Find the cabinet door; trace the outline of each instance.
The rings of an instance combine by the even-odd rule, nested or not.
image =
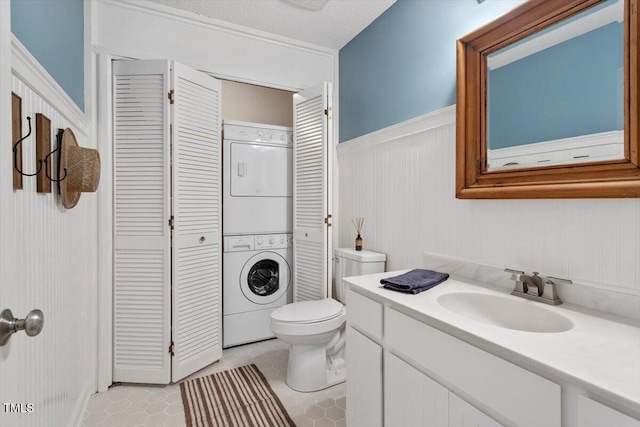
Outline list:
[[[347,426],[352,427],[373,427],[382,426],[382,350],[380,346],[348,325],[347,330],[347,343],[346,347],[347,355],[347,367],[346,394],[347,406],[346,410]]]
[[[453,393],[449,392],[449,421],[451,426],[460,427],[503,427],[499,423],[471,405],[463,400]]]
[[[579,404],[579,420],[578,425],[582,427],[609,427],[613,426],[620,427],[640,427],[640,421],[630,417],[615,410],[599,403],[584,396],[579,396],[578,400]]]
[[[385,352],[384,363],[384,418],[386,426],[401,427],[448,427],[448,390],[389,352]]]

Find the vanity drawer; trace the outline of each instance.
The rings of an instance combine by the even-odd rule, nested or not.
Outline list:
[[[578,398],[578,415],[579,419],[578,424],[581,427],[608,427],[612,426],[621,427],[640,427],[640,421],[630,417],[604,405],[585,396],[580,395]]]
[[[408,359],[429,372],[433,373],[434,379],[441,381],[447,386],[458,389],[515,424],[522,426],[561,426],[561,390],[560,386],[498,357],[387,307],[385,311],[385,337],[387,345],[397,354]]]
[[[347,292],[347,323],[351,326],[367,335],[371,338],[380,342],[382,338],[383,305],[349,289]]]

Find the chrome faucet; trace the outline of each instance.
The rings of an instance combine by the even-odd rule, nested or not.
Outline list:
[[[529,276],[522,271],[506,268],[504,271],[512,274],[510,279],[516,281],[515,289],[510,294],[518,296],[552,305],[556,305],[563,304],[557,293],[556,284],[560,283],[567,284],[571,284],[572,280],[547,276],[545,281],[540,277],[538,272],[534,272]]]
[[[539,297],[543,296],[545,284],[543,283],[542,278],[538,276],[539,272],[532,272],[531,276],[523,274],[521,277],[522,285],[524,293],[529,294],[529,286],[535,286],[537,289],[537,293]]]

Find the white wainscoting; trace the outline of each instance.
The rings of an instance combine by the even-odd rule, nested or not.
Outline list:
[[[455,198],[455,105],[444,109],[341,144],[337,148],[339,171],[339,247],[351,247],[354,243],[355,234],[350,222],[353,217],[365,217],[363,234],[364,248],[387,253],[387,269],[392,270],[422,266],[425,251],[490,266],[508,267],[571,279],[576,283],[636,295],[640,294],[640,199],[486,200],[460,200]]]
[[[13,418],[7,418],[7,425],[59,426],[80,424],[89,396],[96,388],[96,320],[97,252],[97,196],[92,193],[84,193],[75,209],[65,210],[56,199],[57,186],[52,184],[52,194],[36,193],[36,177],[23,177],[23,190],[2,193],[4,203],[13,207],[13,214],[1,219],[8,227],[12,227],[15,238],[2,244],[13,248],[11,274],[14,278],[15,294],[11,301],[2,301],[16,316],[23,317],[32,309],[41,308],[46,319],[40,336],[29,338],[22,333],[11,338],[10,347],[0,361],[4,365],[2,382],[16,385],[11,392],[11,402],[33,403],[34,411],[29,414],[18,414]],[[12,49],[12,90],[22,98],[23,133],[27,131],[27,115],[32,118],[32,136],[23,143],[23,171],[35,172],[35,113],[42,113],[51,120],[52,144],[54,149],[56,129],[69,127],[74,131],[80,146],[95,148],[95,142],[89,139],[90,126],[85,116],[23,46],[14,37]],[[3,156],[3,164],[8,167],[8,155]],[[1,185],[11,185],[10,180]]]

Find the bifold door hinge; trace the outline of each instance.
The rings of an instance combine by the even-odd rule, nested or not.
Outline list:
[[[324,223],[327,224],[328,227],[331,227],[332,225],[331,221],[332,217],[332,215],[330,214],[325,217],[324,219]]]
[[[168,352],[172,357],[174,354],[174,343],[172,340],[169,346]]]
[[[329,117],[330,109],[331,108],[328,108],[324,110],[324,112],[325,116]]]
[[[172,231],[174,228],[174,216],[172,215],[168,221],[168,225]]]
[[[170,104],[173,104],[174,102],[174,90],[170,90],[168,93],[168,98],[170,102]]]

